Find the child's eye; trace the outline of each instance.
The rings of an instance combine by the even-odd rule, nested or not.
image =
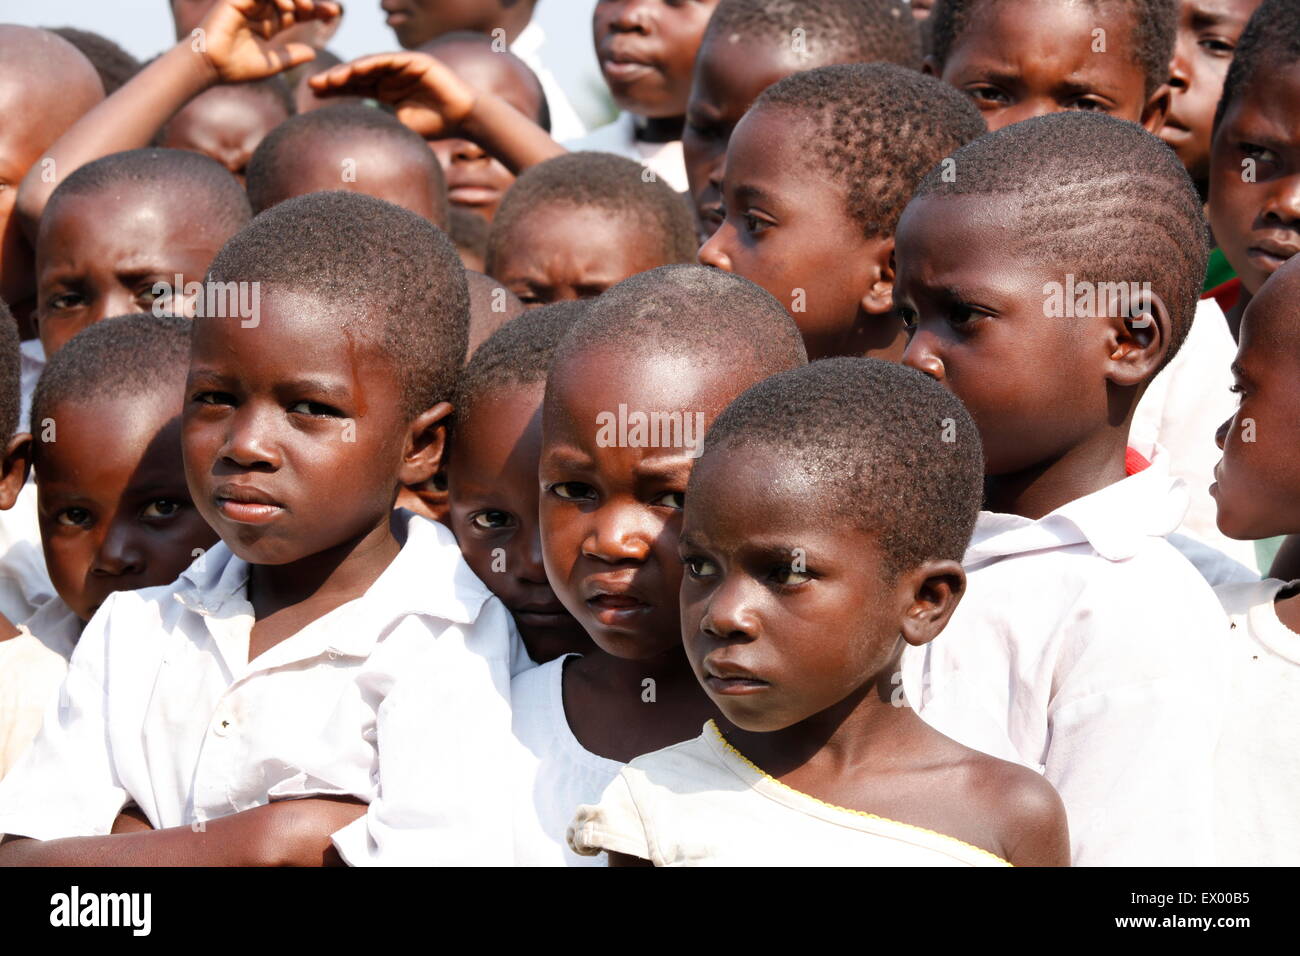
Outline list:
[[[963,304],[956,304],[952,306],[949,315],[949,320],[951,324],[960,326],[969,324],[975,320],[982,317],[982,313],[977,312],[974,308]]]
[[[595,496],[594,490],[589,485],[578,482],[561,482],[551,486],[548,490],[557,497],[567,501],[594,500]]]
[[[471,525],[478,529],[487,531],[503,529],[512,526],[514,522],[513,515],[507,512],[495,510],[488,510],[472,514],[469,519]]]
[[[1239,396],[1239,401],[1244,401],[1245,393],[1244,387],[1239,384],[1234,384],[1229,387],[1229,392]]]
[[[141,516],[145,518],[164,519],[176,515],[184,506],[183,502],[172,499],[161,498],[151,502],[143,509]]]
[[[236,403],[234,397],[228,393],[210,391],[208,392],[198,392],[193,396],[192,401],[198,404],[204,405],[221,406],[232,406]]]
[[[811,575],[805,571],[798,571],[788,564],[773,569],[770,576],[775,583],[784,586],[796,586],[811,580]]]
[[[652,499],[651,504],[672,508],[676,510],[682,510],[684,507],[684,492],[666,492]]]
[[[1005,106],[1010,105],[1010,97],[1004,92],[992,86],[973,86],[966,89],[967,94],[981,106]]]
[[[1233,54],[1236,46],[1233,42],[1217,37],[1202,37],[1197,44],[1217,57],[1226,57],[1230,58]]]
[[[769,228],[773,227],[775,223],[760,217],[751,212],[747,212],[742,215],[746,229],[749,233],[756,235],[763,233]]]
[[[905,330],[909,335],[915,332],[918,322],[918,314],[915,309],[905,306],[900,306],[896,310]]]
[[[81,508],[69,508],[61,511],[56,515],[56,522],[61,525],[71,527],[83,527],[88,525],[91,520],[91,516],[88,510]]]
[[[56,296],[49,300],[47,304],[47,308],[52,311],[62,311],[72,309],[84,305],[86,301],[84,296],[76,293],[65,293]]]
[[[684,561],[684,565],[688,574],[693,578],[702,578],[715,576],[718,572],[717,566],[712,562],[707,559],[698,557],[687,557]]]
[[[340,411],[323,403],[308,401],[300,401],[289,406],[288,411],[292,413],[309,415],[315,417],[344,417]]]
[[[1246,156],[1254,159],[1259,162],[1266,163],[1272,163],[1277,161],[1277,155],[1272,151],[1264,147],[1249,143],[1240,143],[1240,151]]]
[[[1072,102],[1069,108],[1080,111],[1106,111],[1106,104],[1101,101],[1090,98],[1082,98]]]

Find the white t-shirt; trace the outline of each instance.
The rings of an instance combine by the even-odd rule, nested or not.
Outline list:
[[[1232,585],[1215,590],[1229,616],[1223,689],[1227,705],[1216,757],[1216,864],[1226,866],[1300,866],[1300,636],[1282,624],[1273,605],[1281,589],[1300,585],[1270,578],[1256,583]]]
[[[0,613],[16,626],[29,618],[57,595],[46,570],[37,517],[37,490],[34,481],[28,480],[21,490],[12,509],[0,512]]]
[[[611,123],[583,137],[561,143],[570,152],[589,151],[612,153],[639,162],[675,191],[681,193],[689,190],[681,142],[677,140],[665,143],[648,143],[637,140],[635,134],[635,120],[632,114],[623,112]]]
[[[564,709],[562,679],[565,662],[580,655],[570,654],[527,671],[512,679],[513,731],[523,750],[516,766],[515,863],[524,866],[579,866],[602,865],[604,860],[575,854],[566,843],[565,833],[578,805],[596,802],[624,765],[619,761],[593,754],[585,749],[571,731]]]
[[[763,772],[727,742],[711,719],[697,738],[634,759],[608,786],[597,805],[579,807],[567,834],[570,845],[578,852],[592,856],[609,850],[647,860],[658,866],[1007,866],[1005,859],[946,835],[860,811],[834,806],[791,788]]]
[[[46,602],[29,620],[17,626],[20,633],[11,639],[0,642],[0,780],[27,751],[38,732],[49,703],[56,695],[67,674],[68,662],[81,631],[81,621],[61,599],[55,597]]]
[[[40,839],[108,834],[119,811],[134,802],[155,829],[189,825],[288,798],[311,795],[350,795],[373,805],[389,782],[383,763],[392,748],[404,751],[407,762],[428,760],[443,786],[424,792],[424,807],[460,840],[490,846],[510,810],[505,775],[497,772],[514,749],[509,730],[509,666],[521,645],[506,610],[466,565],[448,529],[401,510],[392,517],[402,550],[363,596],[335,609],[251,661],[247,657],[254,614],[246,595],[249,567],[220,542],[168,586],[113,593],[83,630],[58,699],[51,702],[33,747],[0,784],[0,831]],[[413,683],[423,690],[421,717],[430,716],[414,746],[409,734],[390,741],[390,724],[401,730]],[[496,858],[509,860],[508,834]]]
[[[613,104],[595,53],[592,28],[592,14],[597,0],[548,0],[538,4],[529,23],[511,46],[511,51],[528,65],[537,75],[546,95],[551,116],[552,136],[558,141],[579,137],[608,120],[613,111]]]
[[[47,362],[43,346],[38,338],[20,342],[20,372],[21,410],[18,432],[30,431],[30,412],[32,399],[36,385]]]
[[[1215,442],[1216,429],[1236,412],[1238,397],[1229,391],[1234,382],[1230,369],[1237,350],[1222,309],[1214,299],[1201,299],[1187,337],[1173,360],[1155,377],[1139,401],[1130,429],[1130,444],[1138,449],[1157,444],[1168,452],[1169,472],[1186,481],[1191,503],[1179,531],[1206,544],[1258,573],[1258,563],[1253,542],[1233,540],[1218,530],[1216,520],[1217,506],[1209,492],[1214,470],[1222,455]]]
[[[931,644],[903,651],[902,678],[906,699],[938,730],[965,745],[1043,772],[1067,806],[1074,865],[1196,865],[1212,859],[1212,767],[1222,689],[1215,653],[1227,620],[1209,585],[1164,537],[1180,525],[1188,503],[1182,481],[1169,475],[1159,448],[1149,468],[1060,508],[1039,520],[983,511],[964,559],[969,587],[944,632]]]

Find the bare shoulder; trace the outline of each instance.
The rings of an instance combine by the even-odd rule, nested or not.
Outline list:
[[[1026,767],[963,747],[968,797],[989,822],[991,833],[1002,849],[1001,857],[1018,866],[1066,866],[1070,863],[1068,826],[1065,807],[1054,787],[1040,774]]]

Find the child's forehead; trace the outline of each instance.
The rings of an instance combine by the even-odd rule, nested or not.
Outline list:
[[[210,231],[211,215],[206,203],[195,201],[192,187],[177,183],[171,186],[124,183],[62,197],[47,208],[38,237],[38,257],[44,262],[59,260],[82,260],[87,254],[95,257],[94,267],[117,267],[122,263],[106,261],[105,255],[134,259],[147,259],[153,264],[207,257],[197,268],[203,269],[221,247],[223,238]]]
[[[700,51],[697,69],[697,79],[692,98],[693,102],[720,110],[737,105],[743,110],[771,85],[795,72],[824,65],[819,62],[810,62],[794,53],[789,45],[779,45],[739,36],[719,36],[708,39]]]
[[[156,480],[159,470],[169,474],[181,472],[180,435],[184,382],[180,375],[171,375],[157,387],[140,392],[58,402],[47,411],[47,421],[52,424],[51,441],[41,441],[37,449],[42,479],[93,485],[100,474],[107,471],[121,472],[135,484]]]
[[[1071,76],[1143,73],[1142,65],[1134,54],[1137,23],[1135,9],[1126,3],[1085,0],[978,0],[969,12],[965,27],[953,40],[944,70],[965,59],[978,56],[981,61],[999,62],[1017,68],[1066,65]]]
[[[1260,64],[1248,83],[1236,90],[1226,109],[1221,127],[1249,124],[1256,135],[1266,134],[1272,138],[1271,145],[1300,143],[1300,59],[1288,62]]]

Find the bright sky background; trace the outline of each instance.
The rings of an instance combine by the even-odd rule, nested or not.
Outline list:
[[[167,0],[0,0],[0,22],[52,27],[72,26],[97,32],[113,40],[141,60],[150,58],[174,43],[174,29]],[[330,49],[345,59],[399,48],[395,38],[385,24],[379,0],[342,0],[345,10],[343,24],[329,45]],[[561,38],[574,45],[576,55],[585,55],[592,46],[590,12],[595,0],[542,0],[536,14],[547,30],[548,41]]]

